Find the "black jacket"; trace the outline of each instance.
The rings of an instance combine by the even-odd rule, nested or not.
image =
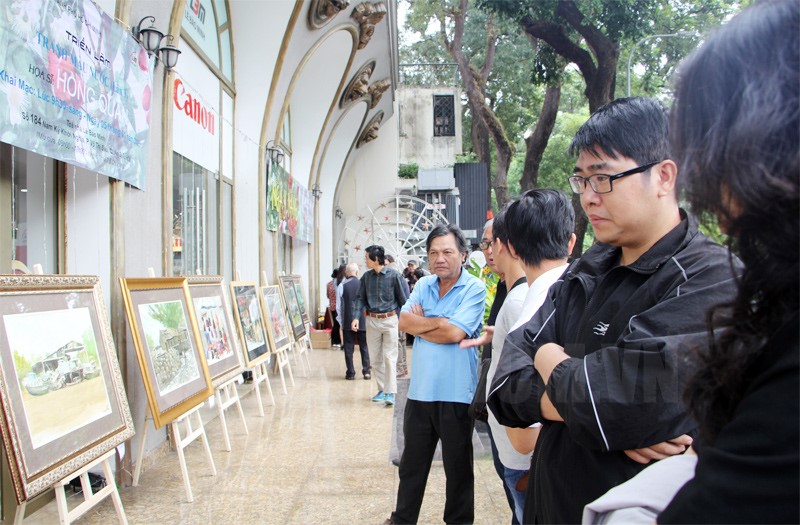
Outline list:
[[[797,501],[800,490],[800,395],[800,352],[798,315],[796,311],[766,345],[761,354],[748,369],[744,395],[732,418],[721,431],[713,444],[700,448],[694,478],[688,481],[658,518],[658,523],[800,523],[800,506]]]
[[[351,306],[357,295],[360,284],[358,277],[353,276],[344,281],[342,294],[343,322],[342,326],[344,330],[350,330],[351,325],[354,318]],[[364,310],[362,309],[358,318],[359,322],[359,331],[366,331],[366,326]]]
[[[687,357],[693,346],[707,344],[705,312],[713,305],[730,300],[736,292],[728,251],[699,233],[695,220],[682,213],[682,222],[631,265],[618,266],[621,249],[603,244],[596,245],[570,267],[549,292],[549,297],[531,321],[508,336],[487,401],[499,421],[506,426],[524,427],[541,420],[543,425],[532,460],[531,480],[526,497],[525,523],[580,522],[583,506],[638,473],[644,467],[626,457],[623,450],[648,446],[694,431],[696,426],[687,414],[681,396],[689,374]],[[533,367],[533,358],[539,346],[550,341],[561,345],[571,357],[554,368],[545,391],[565,422],[542,421],[539,406],[546,386]]]

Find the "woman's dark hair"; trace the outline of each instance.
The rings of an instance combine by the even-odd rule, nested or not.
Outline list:
[[[331,277],[334,281],[337,286],[344,278],[346,266],[345,264],[341,264],[341,265],[334,269]]]
[[[740,13],[711,37],[680,67],[671,124],[674,151],[694,211],[701,214],[716,214],[729,236],[729,245],[745,264],[734,302],[713,309],[708,315],[711,345],[699,353],[699,369],[687,388],[686,399],[700,426],[700,444],[713,443],[721,428],[729,421],[743,396],[746,369],[763,351],[764,342],[798,309],[800,286],[800,209],[798,205],[800,160],[800,4],[797,0],[758,2]]]

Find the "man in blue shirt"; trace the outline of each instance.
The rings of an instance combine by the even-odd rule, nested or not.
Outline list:
[[[473,421],[466,412],[477,387],[477,348],[459,349],[459,341],[478,334],[484,312],[485,286],[480,280],[468,274],[463,268],[468,252],[466,240],[458,226],[448,224],[435,226],[426,240],[430,269],[434,273],[419,280],[400,313],[399,328],[416,336],[412,352],[412,371],[404,419],[405,446],[399,466],[399,484],[396,508],[387,523],[416,523],[418,518],[433,457],[438,441],[442,441],[442,456],[446,477],[446,501],[443,518],[446,523],[472,523],[474,516],[474,484],[472,439]]]

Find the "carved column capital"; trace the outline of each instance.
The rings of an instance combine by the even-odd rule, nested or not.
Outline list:
[[[349,0],[312,0],[308,13],[308,22],[311,27],[318,29],[330,22],[338,13],[349,6]]]
[[[381,1],[372,3],[366,2],[357,5],[352,11],[351,16],[360,26],[360,33],[358,49],[364,49],[369,42],[375,31],[375,26],[383,19],[387,12],[387,8],[385,2]]]

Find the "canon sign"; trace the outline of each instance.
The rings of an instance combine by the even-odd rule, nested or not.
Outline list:
[[[215,113],[196,98],[187,92],[181,79],[174,80],[173,98],[175,106],[204,129],[214,136],[215,133]]]

